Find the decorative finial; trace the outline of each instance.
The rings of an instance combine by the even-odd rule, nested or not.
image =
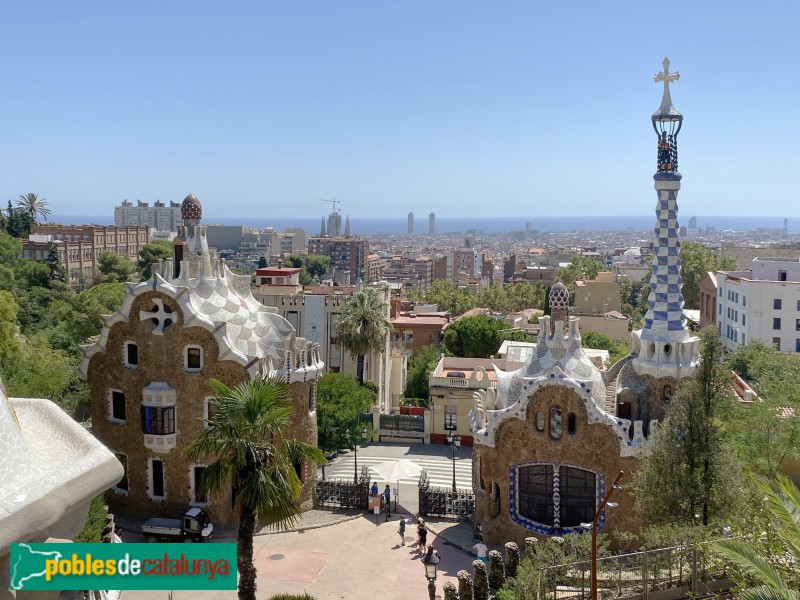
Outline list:
[[[653,116],[672,116],[681,114],[673,107],[671,99],[669,85],[671,82],[678,81],[680,77],[679,72],[669,73],[670,61],[666,56],[662,62],[663,70],[653,76],[654,82],[664,82],[664,89],[661,104],[658,110]]]

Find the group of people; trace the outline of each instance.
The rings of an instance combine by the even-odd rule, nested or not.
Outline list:
[[[381,510],[385,507],[386,511],[386,520],[391,516],[391,507],[390,503],[391,493],[390,485],[386,484],[385,488],[381,494]],[[370,495],[374,497],[378,497],[378,487],[376,482],[373,483],[370,489]]]
[[[432,544],[427,544],[427,527],[423,518],[420,516],[417,517],[417,552],[423,556],[421,560],[423,564],[438,564],[440,560],[440,556]],[[488,563],[488,547],[483,543],[482,536],[482,529],[480,524],[478,524],[475,531],[475,535],[477,542],[473,547],[478,559],[485,563]],[[405,542],[406,520],[401,517],[398,530],[401,541],[401,546],[406,546]]]

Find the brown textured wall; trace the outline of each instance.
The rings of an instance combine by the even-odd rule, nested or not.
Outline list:
[[[107,495],[111,510],[127,516],[177,516],[190,504],[189,462],[184,450],[203,427],[205,399],[213,394],[207,382],[213,377],[232,387],[250,378],[243,365],[230,360],[218,360],[219,349],[212,333],[200,327],[183,327],[183,317],[177,303],[172,299],[156,292],[148,292],[136,298],[131,309],[129,322],[117,323],[110,328],[106,352],[99,352],[91,358],[88,369],[88,379],[91,389],[93,433],[113,451],[127,455],[129,490],[126,496],[110,490]],[[176,391],[176,447],[167,453],[156,453],[144,446],[140,415],[142,388],[153,382],[165,382]],[[290,393],[295,402],[296,414],[292,435],[316,445],[316,416],[308,414],[308,395],[311,384],[291,384]],[[166,328],[161,336],[153,335],[153,323],[139,319],[139,310],[150,311],[157,296],[174,311],[177,322]],[[152,501],[148,496],[148,461],[151,457],[164,460],[166,500]],[[213,521],[220,523],[230,522],[232,518],[230,492],[211,497],[207,510]],[[108,392],[112,389],[122,391],[126,398],[126,423],[120,424],[109,421]],[[184,371],[184,349],[188,344],[203,348],[203,369],[196,374]],[[124,366],[123,351],[125,341],[135,342],[139,349],[139,364],[134,369]],[[315,473],[306,478],[301,500],[304,507],[310,506],[315,480]]]
[[[509,515],[509,468],[513,465],[535,462],[548,462],[574,466],[604,474],[607,489],[622,469],[626,474],[622,484],[630,483],[638,459],[620,457],[619,439],[612,428],[604,424],[588,425],[586,409],[580,397],[569,388],[552,385],[537,390],[530,401],[526,420],[511,418],[502,425],[497,433],[495,448],[476,446],[474,451],[480,453],[480,476],[483,488],[488,495],[494,482],[500,494],[495,502],[477,497],[475,520],[483,524],[484,539],[489,543],[498,544],[513,541],[524,545],[524,538],[537,535],[532,531],[513,522]],[[606,510],[607,521],[605,532],[617,529],[635,532],[639,526],[633,512],[633,499],[628,491],[614,493],[613,500],[619,502],[619,508]],[[563,411],[563,433],[560,440],[553,440],[549,432],[549,411],[552,406],[560,406]],[[571,412],[576,413],[576,430],[574,434],[567,433],[567,415]],[[536,413],[541,410],[545,415],[545,428],[542,433],[536,430]]]

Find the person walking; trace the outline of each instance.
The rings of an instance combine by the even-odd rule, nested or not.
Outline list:
[[[398,534],[400,535],[401,541],[401,546],[405,546],[405,532],[406,524],[405,519],[401,518],[401,519],[399,523]]]
[[[428,547],[427,551],[422,559],[422,564],[438,564],[440,560],[439,553],[434,549],[433,542]]]
[[[390,486],[388,483],[385,487],[383,494],[385,498],[386,514],[386,520],[388,520],[391,516],[390,500],[391,494]]]
[[[481,541],[480,541],[474,545],[473,549],[476,553],[478,559],[488,565],[488,547]]]
[[[427,541],[427,534],[428,532],[424,520],[420,517],[419,522],[417,529],[418,537],[418,550],[419,554],[424,554],[426,549]]]

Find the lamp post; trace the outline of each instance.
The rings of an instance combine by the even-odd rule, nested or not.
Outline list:
[[[619,505],[617,502],[607,502],[615,490],[616,491],[623,489],[619,483],[624,475],[624,471],[620,471],[616,479],[605,495],[602,502],[595,512],[594,518],[592,523],[581,523],[581,526],[586,529],[591,529],[592,537],[591,566],[591,588],[592,600],[597,600],[597,549],[596,545],[597,527],[600,516],[606,506],[613,508]]]
[[[455,461],[455,457],[456,449],[461,445],[461,439],[459,435],[456,434],[455,435],[451,429],[448,434],[446,439],[448,444],[450,444],[452,452],[452,467],[453,471],[452,488],[453,493],[457,492],[456,481]]]
[[[435,600],[436,594],[436,583],[435,583],[437,575],[437,563],[425,563],[425,575],[428,581],[428,591],[430,600]]]
[[[358,434],[354,434],[353,440],[354,454],[354,482],[357,483],[358,481],[357,450],[358,444]],[[366,428],[363,428],[360,433],[362,439],[366,440],[367,434],[368,433]],[[345,432],[349,440],[350,435],[350,431],[348,428]]]

